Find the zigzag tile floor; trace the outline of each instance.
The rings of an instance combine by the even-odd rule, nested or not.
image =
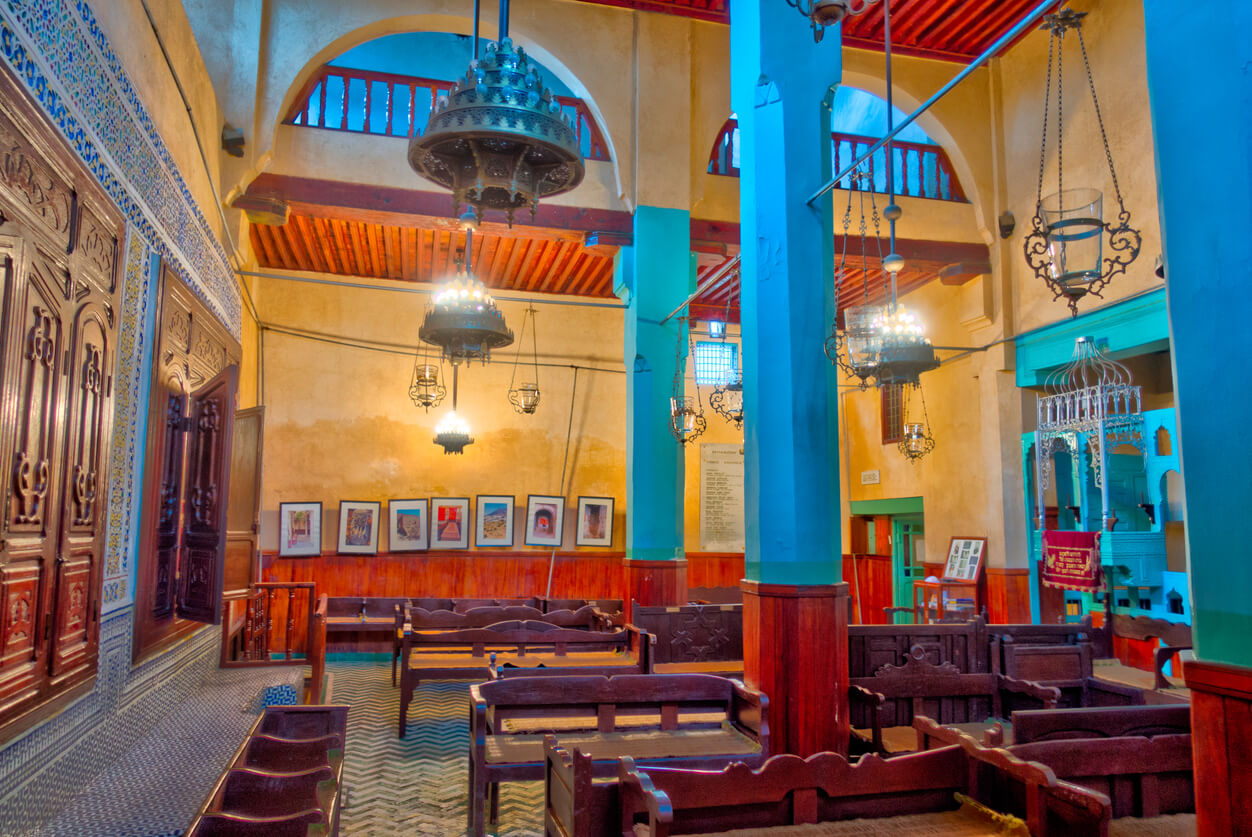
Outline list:
[[[329,663],[332,679],[330,702],[350,705],[344,769],[345,801],[341,817],[341,833],[347,837],[387,837],[394,835],[430,837],[463,836],[466,826],[468,754],[468,684],[461,682],[426,682],[418,689],[410,709],[406,739],[398,739],[396,729],[399,707],[399,690],[391,686],[389,665],[384,662]],[[539,782],[505,783],[501,789],[499,837],[536,837],[542,834],[543,784]]]

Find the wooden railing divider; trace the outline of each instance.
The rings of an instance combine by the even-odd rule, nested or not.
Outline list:
[[[250,585],[247,593],[226,600],[224,609],[220,666],[226,668],[309,665],[313,668],[312,683],[308,693],[308,702],[320,702],[325,669],[326,637],[326,596],[317,599],[314,582],[260,582]],[[305,657],[295,657],[296,650],[304,650]],[[243,614],[236,615],[236,607],[242,604]],[[303,634],[299,647],[296,640]]]
[[[421,133],[440,96],[448,94],[457,82],[326,65],[309,79],[284,119],[284,124],[347,132],[409,138]],[[585,101],[575,97],[555,96],[563,113],[573,121],[576,136],[585,159],[605,161],[610,159],[607,144]],[[328,105],[333,116],[328,115]]]

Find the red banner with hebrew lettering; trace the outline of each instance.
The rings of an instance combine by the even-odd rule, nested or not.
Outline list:
[[[1041,582],[1049,587],[1095,593],[1102,589],[1103,583],[1100,554],[1100,532],[1088,532],[1045,530],[1043,534],[1043,562],[1041,570]]]

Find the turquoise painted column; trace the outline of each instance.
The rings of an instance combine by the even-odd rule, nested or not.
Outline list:
[[[1252,261],[1246,238],[1252,226],[1252,59],[1252,5],[1230,2],[1190,4],[1184,14],[1166,0],[1144,0],[1148,80],[1165,266],[1181,465],[1186,497],[1185,515],[1196,661],[1184,664],[1184,677],[1191,690],[1193,758],[1199,835],[1252,835],[1252,804],[1247,797],[1252,761],[1247,742],[1252,696],[1252,563],[1248,558],[1246,517],[1252,502],[1244,428],[1252,411],[1252,390],[1243,379],[1243,369],[1252,354],[1252,299],[1248,284]],[[1215,148],[1237,150],[1234,154],[1215,154]]]
[[[837,375],[822,349],[834,313],[832,201],[828,196],[809,208],[807,197],[831,176],[830,104],[841,70],[839,33],[829,29],[822,43],[814,44],[807,20],[777,0],[731,0],[732,105],[740,127],[740,223],[745,430],[746,577],[743,582],[745,678],[770,698],[770,727],[775,751],[806,755],[825,750],[848,751],[847,585],[841,583],[840,510],[838,491]]]
[[[669,411],[676,366],[678,340],[681,332],[679,317],[660,323],[695,289],[695,274],[690,245],[690,217],[688,211],[640,205],[635,213],[633,246],[624,248],[617,275],[618,294],[629,304],[626,314],[624,356],[627,369],[627,405],[626,476],[627,486],[626,561],[628,596],[644,604],[679,604],[686,600],[686,582],[684,554],[684,451],[669,431]]]

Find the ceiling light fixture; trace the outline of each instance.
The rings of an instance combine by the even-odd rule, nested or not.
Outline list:
[[[810,20],[815,42],[821,42],[826,27],[836,25],[849,15],[861,15],[879,0],[785,0],[788,4]]]
[[[670,430],[676,441],[685,446],[703,434],[707,426],[707,421],[703,413],[700,395],[698,370],[694,373],[696,395],[692,397],[685,394],[685,383],[683,349],[683,332],[687,331],[689,355],[694,367],[695,359],[694,345],[691,341],[688,317],[680,317],[676,356],[676,362],[670,413]]]
[[[443,356],[455,367],[466,361],[489,362],[491,350],[511,345],[514,338],[501,313],[483,284],[472,274],[473,231],[467,229],[463,268],[458,264],[457,274],[435,294],[419,330],[419,336],[422,341],[441,348]]]
[[[519,414],[534,414],[540,401],[540,391],[538,377],[537,348],[536,310],[532,303],[525,312],[508,392],[508,400]],[[516,384],[517,373],[528,320],[531,327],[533,381]]]

